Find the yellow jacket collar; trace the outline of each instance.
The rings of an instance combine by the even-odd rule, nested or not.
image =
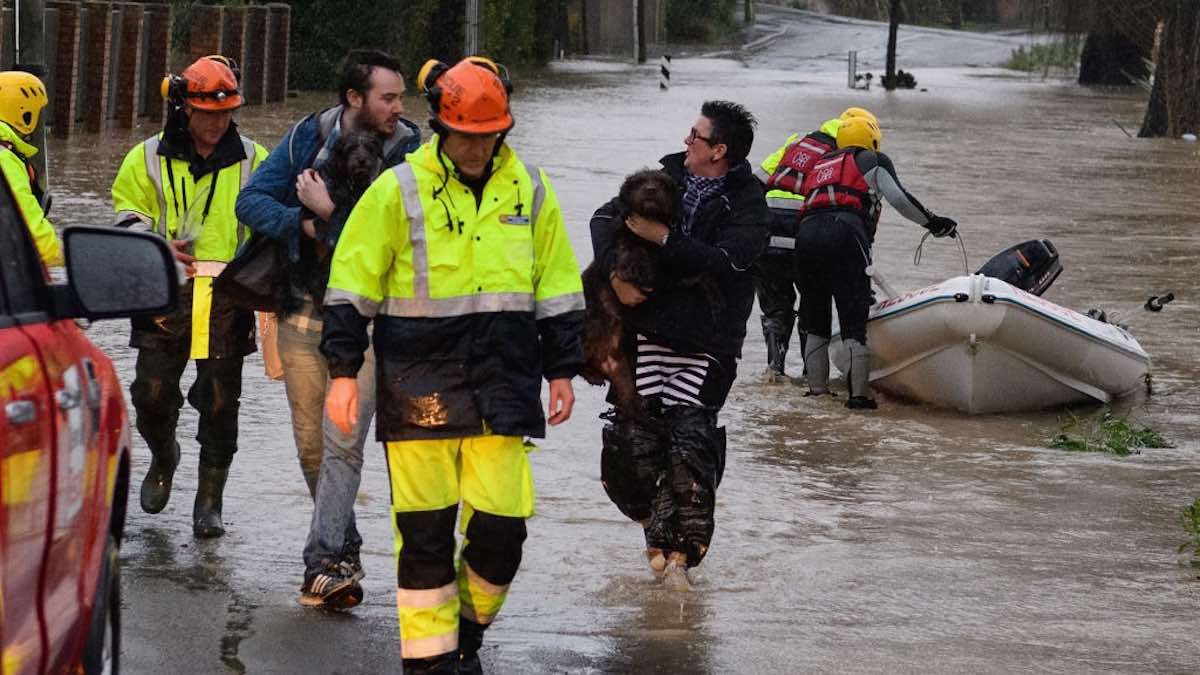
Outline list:
[[[0,142],[10,144],[16,152],[27,158],[34,156],[38,151],[38,149],[24,140],[10,125],[5,122],[0,122]]]

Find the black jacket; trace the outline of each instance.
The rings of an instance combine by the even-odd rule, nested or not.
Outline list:
[[[761,184],[753,175],[749,163],[743,162],[728,173],[725,194],[702,204],[694,220],[690,235],[685,235],[675,224],[661,255],[662,272],[659,285],[646,301],[631,310],[630,317],[633,328],[679,351],[696,351],[739,356],[746,333],[746,324],[753,305],[754,291],[750,267],[766,247],[772,215],[766,204]],[[612,268],[612,234],[617,227],[624,227],[622,204],[614,198],[595,212],[590,225],[594,256],[607,270]],[[678,184],[677,206],[681,204],[686,184],[683,152],[662,157],[663,170]],[[709,283],[695,283],[698,276],[707,277]],[[707,288],[716,290],[715,298]]]

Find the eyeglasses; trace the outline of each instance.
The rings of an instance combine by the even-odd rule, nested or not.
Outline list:
[[[704,141],[708,145],[713,145],[713,139],[710,137],[705,137],[699,134],[698,130],[694,127],[690,128],[690,133],[687,139],[689,143],[698,140]]]

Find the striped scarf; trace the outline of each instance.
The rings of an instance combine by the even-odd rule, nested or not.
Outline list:
[[[684,217],[683,231],[685,235],[690,235],[695,216],[702,204],[722,194],[725,189],[726,179],[725,175],[713,178],[695,176],[689,173],[686,177],[686,189],[683,197]]]

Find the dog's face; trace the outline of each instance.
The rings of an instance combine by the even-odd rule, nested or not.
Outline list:
[[[619,278],[640,288],[645,292],[651,292],[657,284],[658,268],[655,252],[651,251],[647,243],[632,236],[622,238],[618,243],[614,271]]]
[[[334,164],[335,174],[339,176],[356,190],[366,189],[381,170],[383,143],[377,134],[365,130],[342,134],[335,144],[331,160]]]
[[[664,171],[645,169],[628,176],[620,188],[619,197],[621,201],[631,213],[669,225],[673,222],[674,216],[676,186],[674,182]]]

